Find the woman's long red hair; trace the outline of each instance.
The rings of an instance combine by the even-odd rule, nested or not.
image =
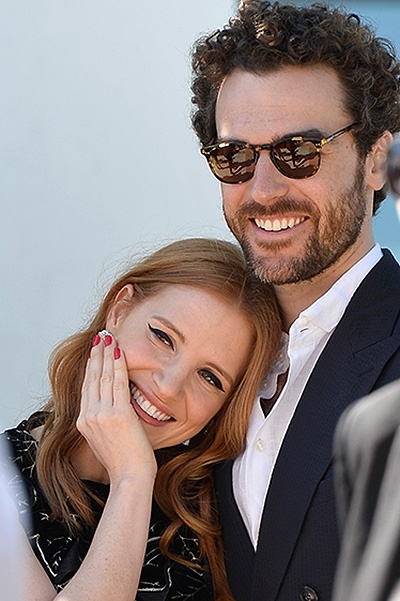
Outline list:
[[[95,317],[85,329],[60,343],[50,357],[49,374],[52,390],[51,398],[42,409],[47,413],[38,449],[37,464],[40,483],[52,509],[52,518],[64,520],[72,535],[81,529],[83,523],[96,527],[89,497],[93,495],[77,475],[71,460],[82,444],[83,438],[75,427],[80,408],[80,395],[87,360],[95,334],[105,327],[107,317],[119,291],[128,283],[135,286],[133,304],[156,294],[167,286],[179,284],[200,287],[218,294],[246,316],[253,330],[252,351],[244,374],[222,408],[203,431],[186,447],[156,451],[159,467],[155,487],[155,500],[171,521],[161,540],[162,552],[182,562],[169,550],[176,531],[186,524],[198,538],[202,555],[209,563],[213,581],[215,599],[219,601],[232,601],[223,560],[223,548],[213,483],[213,468],[217,463],[236,457],[243,449],[250,414],[260,381],[278,348],[281,334],[281,317],[272,288],[256,279],[249,271],[242,253],[236,245],[222,240],[194,238],[172,243],[141,260],[115,282],[105,297]]]

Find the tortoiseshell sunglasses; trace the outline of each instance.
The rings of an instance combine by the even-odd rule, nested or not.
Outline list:
[[[224,142],[201,148],[201,152],[206,158],[213,174],[219,181],[229,184],[238,184],[250,180],[254,174],[260,151],[269,150],[272,163],[281,174],[292,179],[301,179],[308,178],[316,174],[320,168],[321,158],[321,150],[325,145],[353,128],[359,123],[354,123],[337,131],[329,136],[320,139],[304,137],[300,134],[270,144],[254,145],[248,143]]]

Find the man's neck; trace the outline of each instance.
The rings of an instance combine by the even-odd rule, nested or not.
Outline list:
[[[344,255],[333,265],[312,279],[292,284],[288,284],[279,286],[275,286],[277,297],[284,316],[284,327],[287,332],[295,320],[296,320],[300,313],[306,309],[325,294],[343,275],[371,250],[374,245],[372,237],[369,243],[352,249]]]

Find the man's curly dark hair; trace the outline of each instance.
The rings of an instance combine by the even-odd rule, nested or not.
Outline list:
[[[378,37],[370,26],[362,24],[357,14],[350,14],[341,9],[317,3],[302,7],[261,0],[241,0],[236,17],[232,17],[225,27],[199,39],[193,47],[192,60],[193,75],[192,82],[192,125],[202,145],[213,144],[216,139],[215,108],[219,89],[225,77],[235,68],[258,74],[275,71],[286,66],[327,65],[336,71],[345,92],[346,109],[359,125],[353,131],[360,157],[365,158],[378,138],[387,130],[394,133],[400,130],[400,65],[393,47],[389,41]],[[386,194],[386,187],[374,194],[374,213],[378,209]]]

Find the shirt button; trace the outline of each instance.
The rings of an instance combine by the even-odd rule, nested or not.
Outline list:
[[[255,444],[255,447],[257,451],[261,452],[265,450],[265,446],[264,441],[260,438],[258,438]]]

